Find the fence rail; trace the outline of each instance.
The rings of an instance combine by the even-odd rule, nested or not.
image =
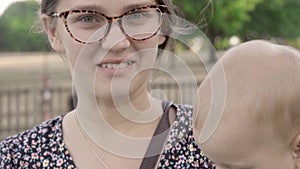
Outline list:
[[[43,121],[51,118],[61,113],[65,112],[69,109],[69,105],[68,101],[70,97],[71,93],[71,89],[67,87],[59,87],[46,89],[34,87],[10,88],[0,89],[0,139],[19,132],[29,128]]]
[[[72,90],[70,86],[64,87],[60,86],[60,87],[43,88],[34,86],[35,87],[29,87],[7,88],[0,88],[0,140],[10,135],[12,135],[32,127],[40,123],[45,120],[55,117],[59,114],[68,112],[71,108],[72,98]],[[154,96],[159,98],[173,100],[177,102],[184,103],[192,103],[196,88],[194,83],[188,82],[183,82],[179,84],[177,83],[168,82],[166,83],[154,83],[150,85],[151,92]],[[199,84],[200,80],[196,83]]]

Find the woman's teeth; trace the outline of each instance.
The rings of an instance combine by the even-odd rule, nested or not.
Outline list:
[[[133,61],[129,61],[131,62],[118,63],[120,64],[112,63],[106,63],[98,65],[101,66],[99,67],[114,69],[125,68],[125,67],[134,63]]]

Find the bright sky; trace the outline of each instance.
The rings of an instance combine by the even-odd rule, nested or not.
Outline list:
[[[19,1],[25,1],[23,0],[0,0],[0,16],[1,16],[7,7],[14,2]]]

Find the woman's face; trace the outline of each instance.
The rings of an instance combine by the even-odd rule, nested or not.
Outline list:
[[[150,74],[149,68],[152,68],[157,57],[158,45],[165,41],[165,36],[156,35],[149,39],[142,41],[135,41],[125,36],[117,20],[113,22],[107,35],[102,40],[92,44],[85,44],[75,41],[70,35],[68,31],[65,27],[64,22],[62,18],[58,18],[54,33],[56,41],[50,40],[52,46],[56,51],[63,52],[69,64],[75,85],[79,94],[84,93],[96,95],[97,99],[111,99],[112,96],[116,96],[116,98],[134,96],[146,91],[147,80]],[[75,9],[84,9],[96,11],[110,17],[119,16],[132,9],[151,4],[155,4],[155,0],[134,0],[136,1],[126,0],[119,1],[113,0],[92,0],[88,1],[84,0],[61,0],[57,7],[57,12],[62,12]],[[90,22],[91,16],[80,20],[82,22]],[[79,31],[76,36],[85,36],[85,32]],[[141,17],[138,15],[133,15],[129,17]],[[87,30],[90,28],[84,28]]]

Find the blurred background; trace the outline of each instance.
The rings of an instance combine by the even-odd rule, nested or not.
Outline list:
[[[59,55],[52,51],[46,38],[39,25],[38,8],[39,10],[39,1],[31,0],[16,1],[12,0],[1,0],[0,3],[0,140],[8,136],[29,128],[43,121],[58,115],[69,111],[73,107],[72,102],[72,84],[67,64],[62,61]],[[248,40],[255,39],[266,39],[277,43],[290,45],[300,49],[300,0],[183,0],[174,0],[175,4],[183,9],[183,13],[188,20],[195,24],[203,31],[215,48],[218,53],[211,53],[207,59],[207,63],[214,63],[228,48]],[[192,103],[188,96],[194,91],[189,91],[189,81],[185,82],[184,86],[179,93],[185,93],[184,99],[178,92],[179,91],[177,81],[171,78],[161,78],[164,80],[159,80],[153,81],[151,85],[153,89],[158,88],[161,95],[165,98],[178,101],[180,99],[187,103]],[[182,58],[189,66],[196,75],[197,84],[200,84],[203,78],[207,74],[206,69],[194,63],[196,56],[184,50],[187,49],[182,45],[177,45],[176,50],[180,53]],[[166,63],[176,71],[181,72],[176,69],[176,61]],[[194,39],[194,44],[198,43],[199,39]]]

